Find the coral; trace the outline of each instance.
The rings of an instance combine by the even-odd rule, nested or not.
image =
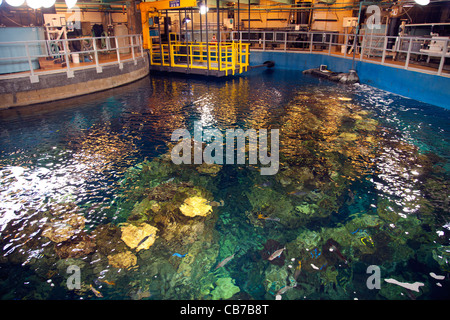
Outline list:
[[[196,166],[196,170],[200,173],[208,174],[212,176],[216,176],[219,171],[220,171],[222,166],[217,164],[207,164],[205,162],[198,166]]]
[[[162,232],[161,237],[168,241],[171,241],[174,246],[174,242],[179,242],[183,245],[190,244],[194,242],[198,237],[198,236],[204,232],[205,227],[203,222],[181,223],[175,221],[171,222],[167,221]],[[160,220],[155,219],[156,222]]]
[[[112,224],[107,224],[105,225],[99,225],[96,229],[92,231],[91,236],[96,239],[98,253],[99,252],[104,255],[108,255],[113,252],[119,252],[124,251],[127,247],[125,243],[121,239],[121,230],[116,226]]]
[[[316,204],[312,204],[305,202],[304,202],[300,205],[295,206],[295,210],[300,213],[300,214],[309,216],[314,215],[318,207]]]
[[[127,269],[132,267],[136,265],[137,263],[137,257],[130,251],[127,251],[119,253],[112,255],[107,256],[110,265],[116,268],[123,268]]]
[[[121,238],[131,249],[136,248],[137,252],[143,249],[147,249],[152,246],[156,238],[156,233],[158,229],[146,223],[142,223],[139,227],[132,224],[127,223],[120,227],[122,234]]]
[[[441,246],[432,250],[432,256],[435,261],[440,265],[441,269],[449,273],[450,269],[450,246]]]
[[[313,231],[306,229],[306,230],[300,233],[300,234],[295,241],[296,245],[300,248],[309,250],[319,245],[319,243],[321,240],[321,236],[319,232]]]
[[[321,273],[321,276],[320,276],[322,280],[325,285],[330,284],[337,284],[337,280],[338,272],[335,268],[327,268],[325,272]]]
[[[398,213],[393,209],[397,207],[394,203],[393,203],[386,199],[382,199],[378,201],[377,206],[377,214],[378,214],[380,218],[393,223],[397,222],[400,217]]]
[[[89,236],[84,232],[80,232],[68,240],[56,244],[55,248],[56,252],[60,258],[64,259],[71,258],[78,258],[83,257],[94,251],[96,245],[93,238]]]
[[[42,235],[57,243],[67,240],[85,227],[85,220],[84,216],[77,214],[65,214],[60,217],[51,219],[49,224],[43,231]]]
[[[264,188],[254,187],[246,194],[253,208],[252,212],[256,214],[256,218],[259,213],[266,217],[279,218],[281,223],[287,228],[294,228],[299,226],[304,221],[298,217],[292,214],[294,207],[288,197],[270,188]]]
[[[360,119],[356,119],[355,128],[357,130],[371,131],[369,132],[376,131],[378,123],[376,120],[368,118],[362,119],[362,118],[359,114]]]
[[[340,133],[339,138],[340,138],[345,141],[353,141],[358,139],[358,135],[355,133],[351,133],[345,132],[341,134]]]
[[[191,197],[187,198],[181,206],[180,209],[183,215],[190,217],[201,216],[206,216],[211,213],[212,209],[212,206],[208,204],[208,203],[207,199],[197,196],[193,196],[195,197]]]
[[[270,293],[270,294],[274,295],[282,288],[286,286],[286,280],[288,277],[288,272],[286,268],[278,267],[280,266],[270,265],[266,270],[265,272],[265,276],[264,285],[266,289],[266,292]]]
[[[233,295],[239,292],[240,292],[240,288],[234,284],[234,280],[229,277],[225,277],[227,278],[220,278],[215,282],[216,286],[212,292],[211,291],[212,299],[215,300],[226,299],[230,299]]]

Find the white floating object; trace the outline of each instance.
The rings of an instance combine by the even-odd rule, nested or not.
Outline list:
[[[394,284],[405,288],[414,291],[419,292],[419,288],[420,286],[424,286],[424,283],[419,282],[409,283],[404,282],[400,282],[394,279],[384,279],[386,282]]]
[[[428,274],[435,279],[440,280],[444,280],[445,278],[445,276],[441,275],[436,275],[435,273],[431,272]]]
[[[318,267],[313,264],[311,264],[312,268],[316,270],[319,270],[319,267]]]
[[[278,294],[277,294],[275,298],[275,300],[281,300],[282,299],[282,295]]]

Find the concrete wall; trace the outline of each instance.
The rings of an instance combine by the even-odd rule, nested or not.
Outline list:
[[[370,85],[380,89],[420,101],[445,108],[450,110],[450,78],[413,71],[361,61],[356,61],[355,68],[357,71],[361,83]],[[338,72],[347,72],[352,66],[352,60],[340,57],[324,55],[319,53],[306,53],[270,51],[256,51],[252,50],[250,56],[250,65],[256,65],[272,59],[275,63],[275,68],[280,68],[303,71],[307,69],[316,68],[323,64],[327,65],[330,70]]]
[[[119,69],[118,64],[103,66],[102,73],[97,73],[95,66],[93,68],[74,70],[74,78],[68,78],[66,72],[62,72],[53,74],[39,75],[39,83],[30,83],[30,76],[0,80],[0,109],[22,106],[68,98],[105,90],[126,84],[135,81],[148,75],[149,71],[149,67],[147,55],[142,58],[138,58],[136,66],[133,61],[123,62],[123,69]]]

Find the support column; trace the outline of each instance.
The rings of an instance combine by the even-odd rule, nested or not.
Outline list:
[[[137,10],[137,5],[135,0],[131,0],[126,2],[127,18],[127,22],[129,34],[142,34],[141,14],[139,10]]]

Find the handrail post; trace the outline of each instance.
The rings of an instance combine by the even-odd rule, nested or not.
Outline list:
[[[442,53],[438,70],[437,74],[440,75],[442,74],[443,67],[445,62],[446,55],[448,51],[448,48],[449,40],[447,37],[445,44],[444,49],[443,47]]]
[[[218,71],[221,71],[221,49],[220,42],[218,42],[216,47],[217,49],[217,57],[218,67]]]
[[[361,38],[360,44],[361,42],[360,49],[360,59],[358,60],[362,61],[363,60],[363,56],[365,47],[365,40],[366,35],[362,35],[362,39]],[[361,35],[356,35],[355,37],[361,36]]]
[[[35,83],[39,82],[39,80],[38,76],[34,74],[34,70],[32,64],[29,50],[28,43],[25,43],[25,46],[27,58],[30,69],[30,81],[31,83]]]
[[[115,41],[116,50],[118,65],[119,63],[119,69],[123,69],[123,64],[121,62],[120,58],[120,54],[118,40],[117,36],[114,37]]]
[[[411,39],[410,37],[409,42],[408,48],[407,55],[404,68],[407,69],[408,69],[409,64],[410,56],[412,45],[412,37]]]
[[[388,40],[388,36],[385,36],[384,39],[383,49],[382,56],[381,64],[383,65],[385,64],[385,60],[387,47]]]
[[[265,51],[265,47],[266,37],[266,32],[263,32],[263,51]]]
[[[62,39],[63,43],[64,52],[66,63],[67,72],[67,76],[68,78],[72,78],[74,77],[74,73],[72,69],[71,71],[70,64],[68,50],[67,39]]]
[[[132,54],[132,58],[135,65],[137,64],[136,57],[135,59],[134,44],[134,40],[133,42],[134,35],[131,35],[130,38],[130,42]]]
[[[348,57],[347,56],[348,46],[347,48],[348,40],[348,35],[346,32],[345,36],[344,49],[345,47],[344,54],[344,58]]]
[[[313,33],[309,32],[308,33],[310,36],[310,53],[312,53],[313,49]]]
[[[328,55],[331,55],[331,51],[332,39],[333,34],[332,33],[328,34],[330,35],[329,46]]]
[[[102,72],[102,68],[99,64],[98,53],[97,47],[96,40],[97,39],[93,38],[93,42],[94,56],[96,67],[97,74]]]
[[[286,53],[287,49],[287,32],[284,32],[284,50]]]

